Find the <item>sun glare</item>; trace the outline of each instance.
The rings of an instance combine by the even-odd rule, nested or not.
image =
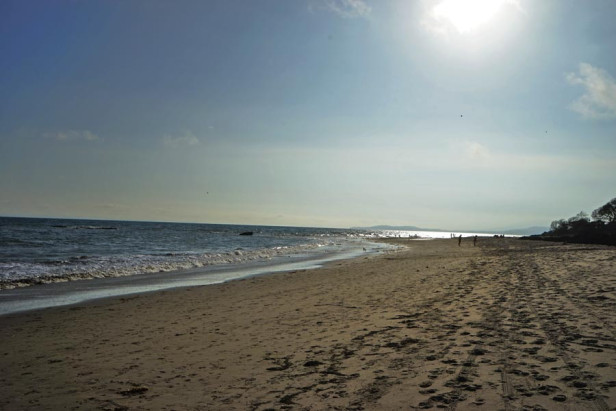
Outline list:
[[[443,0],[432,9],[433,17],[437,22],[450,24],[460,33],[466,33],[474,31],[491,21],[505,3],[511,2],[511,0]]]

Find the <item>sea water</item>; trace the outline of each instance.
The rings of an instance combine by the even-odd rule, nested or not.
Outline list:
[[[15,218],[0,218],[0,287],[5,289],[24,285],[82,279],[126,276],[149,273],[168,272],[220,265],[292,259],[320,259],[324,254],[333,255],[366,248],[374,248],[376,244],[366,244],[363,240],[374,236],[361,230],[294,227],[251,226],[208,224],[49,219]]]
[[[0,314],[36,308],[69,304],[97,298],[182,286],[214,284],[234,279],[284,270],[315,267],[328,261],[381,251],[389,246],[369,241],[381,234],[354,229],[257,226],[60,219],[11,218],[0,217]]]

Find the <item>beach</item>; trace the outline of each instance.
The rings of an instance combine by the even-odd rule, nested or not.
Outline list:
[[[457,239],[414,241],[403,239],[384,240],[405,246],[397,250],[330,263],[322,268],[270,274],[214,285],[177,289],[99,300],[84,304],[0,316],[0,409],[205,410],[329,410],[449,409],[616,410],[616,247],[552,243],[505,238],[480,238],[476,246],[466,237],[459,247]]]

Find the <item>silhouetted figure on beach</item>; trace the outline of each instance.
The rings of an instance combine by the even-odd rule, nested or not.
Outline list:
[[[461,246],[462,236],[463,235],[459,235],[458,240],[458,246]]]
[[[473,241],[473,246],[476,246],[477,240],[477,235],[475,235]]]

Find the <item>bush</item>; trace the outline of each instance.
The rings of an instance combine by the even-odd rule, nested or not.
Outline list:
[[[616,245],[616,197],[604,205],[598,208],[592,212],[592,220],[583,211],[572,217],[567,220],[563,219],[552,221],[550,226],[550,230],[538,236],[524,237],[532,239],[568,242],[598,244]]]

